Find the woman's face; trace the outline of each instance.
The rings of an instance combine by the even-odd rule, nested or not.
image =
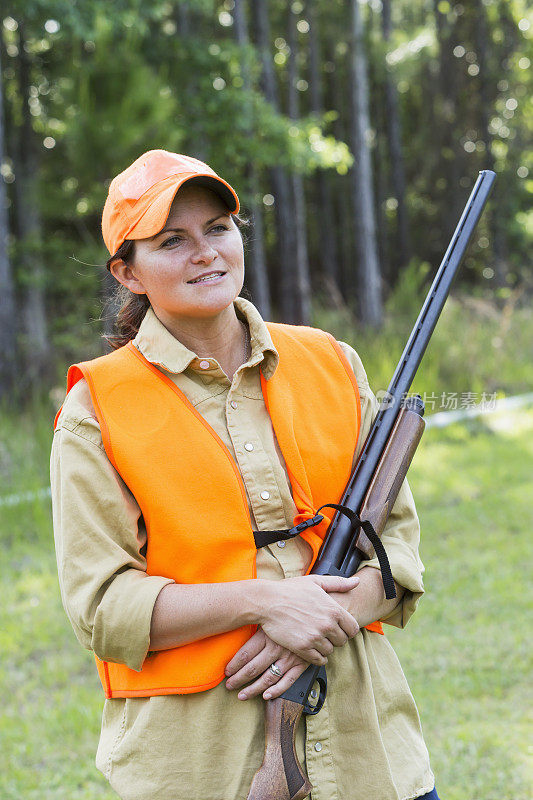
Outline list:
[[[156,314],[164,324],[183,317],[204,317],[215,316],[231,304],[241,291],[244,279],[244,258],[242,237],[226,206],[217,194],[201,186],[186,184],[178,191],[165,224],[161,232],[148,239],[136,240],[133,263],[111,267],[113,275],[136,294],[146,294]]]

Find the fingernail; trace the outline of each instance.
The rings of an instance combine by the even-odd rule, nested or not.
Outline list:
[[[265,700],[266,699],[267,700],[271,698],[271,694],[270,692],[266,692],[263,696]]]
[[[241,693],[238,694],[238,699],[243,700],[245,700],[247,697],[246,693],[241,692]]]

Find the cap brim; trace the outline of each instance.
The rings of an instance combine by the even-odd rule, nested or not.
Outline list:
[[[231,213],[239,213],[239,199],[232,187],[222,179],[209,175],[192,175],[183,179],[179,179],[172,183],[156,196],[143,215],[128,232],[124,239],[132,239],[136,240],[151,237],[161,231],[168,217],[172,203],[178,191],[185,183],[192,182],[210,189],[216,193],[227,206]]]
[[[220,196],[227,206],[231,213],[238,213],[239,207],[239,201],[237,196],[231,186],[221,179],[206,175],[200,175],[196,176],[192,176],[182,183],[193,183],[210,189]]]

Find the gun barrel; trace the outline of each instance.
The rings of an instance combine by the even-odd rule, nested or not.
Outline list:
[[[478,177],[405,347],[386,394],[386,407],[381,409],[373,423],[348,485],[340,502],[357,512],[360,508],[402,404],[409,389],[450,291],[453,280],[463,260],[470,241],[491,192],[496,175],[492,170],[482,170]],[[349,520],[336,511],[312,570],[314,574],[333,575],[343,574],[341,568],[346,559],[354,533]],[[350,557],[349,561],[353,566],[354,560]]]

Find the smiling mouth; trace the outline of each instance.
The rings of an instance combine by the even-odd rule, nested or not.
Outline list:
[[[224,271],[214,271],[216,272],[209,273],[192,280],[188,281],[189,284],[194,284],[206,282],[211,281],[217,278],[221,277],[226,274]]]

